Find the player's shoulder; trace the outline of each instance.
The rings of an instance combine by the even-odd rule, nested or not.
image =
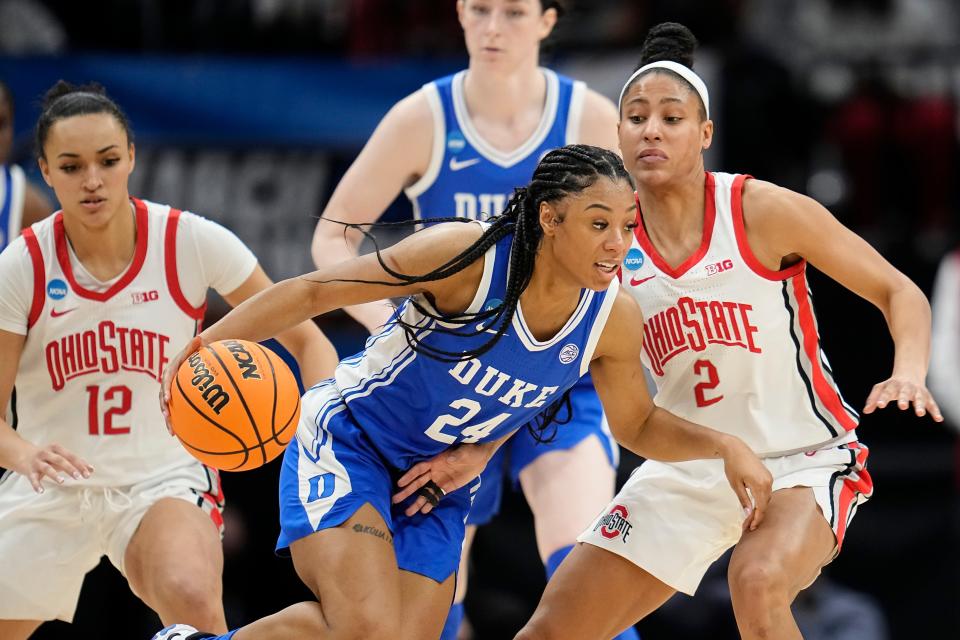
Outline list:
[[[743,183],[742,202],[742,210],[746,227],[763,232],[784,228],[794,228],[798,226],[816,225],[828,212],[818,203],[808,196],[764,180],[748,179]]]
[[[631,347],[638,351],[641,343],[638,338],[643,332],[643,315],[639,304],[625,288],[621,286],[616,291],[611,293],[616,296],[612,305],[595,353],[596,357],[632,352]]]
[[[20,235],[10,241],[10,243],[0,251],[0,268],[7,269],[22,262],[26,263],[30,261],[30,254],[24,236]]]
[[[430,84],[424,86],[403,98],[393,105],[384,118],[383,122],[398,127],[402,130],[419,130],[425,129],[433,130],[433,105],[437,100],[436,89]]]
[[[611,99],[584,85],[584,108],[588,113],[595,110],[600,112],[602,116],[618,116],[618,111],[616,106]]]

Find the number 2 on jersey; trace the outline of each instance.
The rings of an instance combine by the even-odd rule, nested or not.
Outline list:
[[[444,432],[443,428],[448,425],[455,427],[462,425],[470,420],[480,412],[481,406],[479,402],[468,398],[461,398],[451,402],[449,406],[453,409],[466,409],[465,413],[459,416],[449,414],[441,415],[425,430],[425,434],[435,441],[451,444],[458,442],[457,436]],[[464,427],[461,431],[462,443],[475,443],[490,433],[502,422],[509,417],[510,413],[502,413],[481,423]]]
[[[103,415],[103,435],[115,435],[126,434],[130,432],[130,426],[115,426],[113,422],[114,417],[125,416],[130,409],[132,401],[132,391],[126,385],[118,385],[108,388],[103,394],[104,402],[113,404]],[[88,403],[89,435],[100,435],[100,388],[98,384],[85,387],[88,393]]]
[[[694,386],[694,390],[697,407],[706,407],[716,403],[723,399],[723,395],[708,398],[705,392],[713,390],[719,385],[719,376],[716,368],[710,360],[700,359],[695,362],[693,370],[695,375],[700,376],[705,372],[707,378]]]

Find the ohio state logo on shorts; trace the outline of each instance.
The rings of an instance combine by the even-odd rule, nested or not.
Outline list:
[[[626,507],[622,505],[615,505],[608,514],[604,515],[598,522],[594,528],[594,531],[599,530],[602,536],[608,539],[614,539],[622,534],[622,540],[625,544],[627,538],[630,534],[633,525],[627,520],[629,513]]]

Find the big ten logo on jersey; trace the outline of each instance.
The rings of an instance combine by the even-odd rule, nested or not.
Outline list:
[[[476,395],[490,398],[495,397],[505,408],[543,408],[558,390],[557,386],[540,386],[510,375],[490,365],[484,365],[478,358],[456,363],[448,372],[455,380],[465,387],[471,387]],[[511,412],[503,412],[479,423],[470,423],[480,412],[483,406],[474,398],[465,397],[452,401],[449,405],[451,412],[440,416],[425,430],[425,434],[435,441],[451,444],[458,442],[475,443],[488,436],[503,422],[511,416]],[[454,432],[459,426],[459,438]]]
[[[644,334],[643,349],[649,358],[652,372],[659,377],[664,375],[663,367],[673,358],[691,349],[695,352],[702,352],[710,345],[733,348],[742,348],[756,354],[763,352],[754,337],[758,330],[749,317],[753,309],[749,304],[728,301],[709,301],[695,300],[686,296],[678,299],[676,304],[647,318],[644,323]]]
[[[490,194],[454,193],[456,216],[476,220],[485,220],[504,211],[508,197],[504,194]]]
[[[710,276],[718,274],[733,268],[733,262],[729,258],[715,263],[705,265],[705,272],[707,276]]]
[[[131,292],[132,304],[136,305],[159,300],[159,292],[156,290],[151,290],[149,291],[137,291]]]

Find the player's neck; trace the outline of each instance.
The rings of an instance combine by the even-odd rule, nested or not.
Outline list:
[[[535,62],[514,70],[502,71],[476,67],[472,67],[468,70],[464,83],[465,100],[472,118],[480,117],[490,120],[499,120],[509,123],[517,117],[517,113],[533,109],[541,111],[545,102],[547,86],[545,76]]]
[[[554,262],[548,252],[542,250],[538,256],[530,282],[519,299],[527,326],[537,339],[542,341],[551,339],[567,322],[577,307],[581,292],[581,287],[573,281],[564,265]]]
[[[702,236],[705,213],[705,188],[703,175],[701,171],[699,179],[687,180],[677,185],[669,185],[651,188],[638,185],[638,195],[644,228],[650,240],[668,263],[681,262],[689,248],[699,246]]]
[[[135,252],[137,233],[135,212],[131,203],[124,201],[120,208],[105,225],[95,227],[83,224],[80,219],[64,216],[64,227],[69,244],[77,258],[86,270],[97,280],[108,281],[122,273],[130,263]]]

